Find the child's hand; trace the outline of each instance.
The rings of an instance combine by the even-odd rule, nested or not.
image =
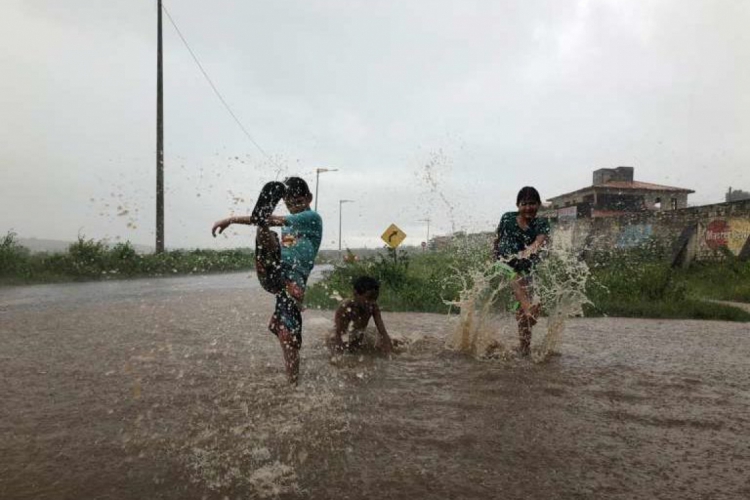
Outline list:
[[[218,234],[221,234],[230,224],[231,226],[231,219],[224,219],[215,223],[212,228],[212,237],[216,237],[217,231],[218,229]]]
[[[531,258],[536,255],[537,255],[538,251],[538,249],[533,247],[528,247],[520,252],[519,253],[519,259],[523,260],[527,260]]]
[[[383,343],[382,348],[384,354],[390,357],[393,351],[393,347],[392,343],[390,339],[386,339]]]
[[[345,346],[341,338],[342,337],[337,337],[332,340],[332,350],[336,353],[343,353],[345,350]]]

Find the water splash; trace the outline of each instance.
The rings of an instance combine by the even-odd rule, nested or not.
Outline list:
[[[490,352],[506,352],[507,350],[499,339],[496,332],[498,316],[495,311],[499,296],[509,289],[509,281],[501,273],[497,267],[488,262],[480,267],[463,272],[454,267],[455,274],[453,279],[459,282],[460,290],[458,299],[454,301],[446,301],[449,305],[457,307],[460,312],[459,320],[456,328],[452,335],[448,337],[446,344],[449,349],[469,354],[476,357],[484,357]]]
[[[560,341],[565,328],[565,318],[583,316],[583,305],[590,302],[585,293],[586,287],[590,274],[587,264],[581,260],[568,248],[561,245],[557,246],[553,245],[549,256],[540,263],[535,272],[535,287],[543,309],[546,313],[546,333],[537,349],[532,349],[532,359],[536,362],[544,362],[552,355],[559,352]]]
[[[465,269],[454,268],[453,281],[459,285],[459,299],[445,302],[461,310],[456,327],[446,341],[446,348],[480,358],[507,359],[515,357],[515,352],[511,346],[518,342],[515,315],[510,306],[514,301],[510,280],[496,263],[487,260]],[[533,342],[531,358],[534,362],[541,363],[558,353],[567,318],[583,315],[582,306],[589,302],[585,294],[586,284],[590,274],[587,264],[582,261],[563,243],[551,246],[546,256],[533,272],[532,302],[541,304],[542,313],[546,318],[546,328],[541,341]]]
[[[416,172],[417,177],[427,188],[432,197],[437,197],[440,203],[442,203],[447,211],[447,219],[451,225],[451,233],[455,233],[456,229],[456,219],[455,208],[441,188],[441,184],[444,184],[442,177],[446,176],[452,169],[453,163],[451,157],[444,152],[442,148],[435,151],[430,152],[428,159],[424,162]],[[430,206],[433,204],[430,200],[426,205]]]

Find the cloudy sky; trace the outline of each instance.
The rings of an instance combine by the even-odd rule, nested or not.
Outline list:
[[[431,235],[494,229],[502,212],[512,209],[518,188],[534,184],[546,199],[590,184],[594,168],[634,165],[636,180],[695,189],[689,200],[693,206],[723,201],[727,188],[750,189],[750,1],[697,0],[514,0],[345,0],[212,1],[170,0],[164,4],[204,69],[252,139],[237,124],[212,89],[166,16],[164,20],[166,228],[166,246],[220,248],[250,245],[253,228],[231,227],[226,236],[212,239],[209,228],[216,219],[249,211],[263,182],[288,175],[303,175],[315,189],[315,168],[339,169],[320,175],[319,209],[325,221],[324,248],[338,248],[339,199],[355,200],[343,205],[343,244],[350,246],[380,246],[379,236],[391,222],[401,226],[413,245],[425,240],[429,218]],[[0,28],[0,138],[0,232],[15,231],[19,236],[71,240],[79,235],[153,245],[155,182],[156,0],[4,0]]]

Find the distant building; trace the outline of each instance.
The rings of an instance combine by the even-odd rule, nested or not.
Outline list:
[[[733,190],[730,186],[725,196],[725,202],[731,202],[745,200],[750,200],[750,193],[742,190]]]
[[[547,199],[553,205],[545,211],[545,215],[561,219],[606,217],[647,210],[652,211],[665,211],[686,208],[688,195],[696,191],[688,189],[648,183],[634,180],[634,167],[621,166],[616,168],[603,168],[593,171],[593,185]]]

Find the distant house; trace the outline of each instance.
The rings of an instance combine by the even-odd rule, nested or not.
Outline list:
[[[725,202],[730,202],[746,200],[750,200],[750,193],[742,190],[734,190],[730,187],[727,192],[725,196]]]
[[[551,205],[545,212],[547,216],[560,219],[573,218],[591,218],[616,216],[639,211],[665,211],[686,208],[688,195],[694,190],[649,183],[634,180],[634,167],[622,166],[616,168],[603,168],[593,171],[593,185],[572,192],[549,198]]]

